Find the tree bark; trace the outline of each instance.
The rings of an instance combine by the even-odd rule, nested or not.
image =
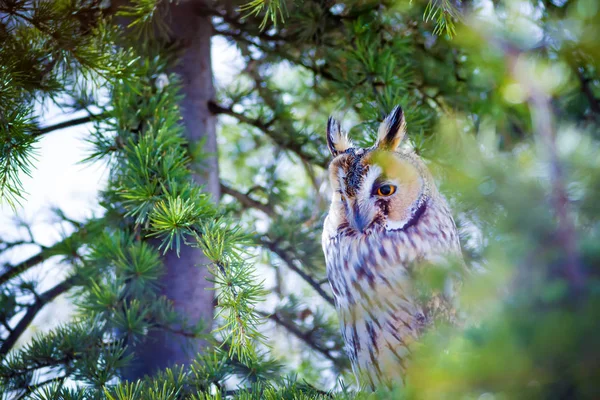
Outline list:
[[[204,192],[211,194],[214,201],[219,199],[219,182],[216,134],[216,117],[209,111],[208,102],[214,98],[213,79],[211,65],[211,39],[212,31],[211,18],[203,9],[201,0],[190,0],[170,3],[167,17],[171,32],[171,39],[179,43],[181,47],[179,63],[172,69],[182,79],[183,93],[181,107],[186,136],[190,143],[204,142],[204,151],[208,156],[198,168],[202,173],[195,176],[196,182],[204,186]],[[179,258],[173,250],[163,257],[166,273],[162,280],[164,287],[163,293],[172,301],[176,310],[193,325],[201,320],[205,322],[207,331],[211,329],[213,318],[213,284],[207,280],[209,273],[206,266],[208,262],[199,249],[186,246],[181,249]],[[124,378],[131,380],[155,373],[158,370],[178,364],[189,364],[202,349],[205,343],[198,339],[193,339],[162,330],[158,330],[150,333],[146,340],[135,348],[135,358],[130,368],[124,372]]]

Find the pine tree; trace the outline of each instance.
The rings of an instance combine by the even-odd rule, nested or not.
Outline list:
[[[207,399],[212,398],[478,398],[490,395],[511,398],[594,398],[598,396],[598,265],[600,161],[598,154],[599,95],[597,31],[600,13],[594,2],[585,0],[567,3],[510,1],[477,4],[453,2],[285,1],[178,2],[145,0],[109,7],[98,1],[35,2],[17,0],[1,2],[0,93],[1,140],[0,177],[2,198],[14,205],[25,199],[18,175],[36,167],[31,153],[37,137],[62,127],[39,127],[32,108],[36,101],[65,97],[82,110],[98,105],[102,112],[69,123],[93,122],[89,162],[108,162],[111,177],[100,195],[105,214],[89,221],[68,221],[74,233],[19,264],[5,266],[0,274],[2,331],[0,384],[7,398]],[[320,229],[328,201],[324,126],[329,113],[343,114],[353,140],[372,145],[379,120],[397,103],[406,109],[411,145],[428,161],[457,215],[466,259],[474,272],[464,280],[461,301],[472,322],[464,327],[441,326],[429,333],[413,356],[405,387],[381,388],[374,397],[355,388],[342,347],[320,246]],[[215,286],[215,320],[198,323],[194,314],[177,303],[181,288],[172,277],[192,256],[197,261],[196,278],[210,272],[206,286]],[[232,83],[211,94],[208,28],[234,45],[245,64]],[[68,291],[77,307],[77,319],[16,348],[16,342],[41,308]],[[69,277],[44,293],[26,272],[53,256],[70,267]],[[165,356],[151,350],[165,335],[203,341],[184,354]],[[436,290],[450,271],[432,266],[422,278],[424,290]],[[5,254],[37,242],[32,237],[0,243]],[[219,173],[214,163],[215,143],[211,142],[213,117],[219,117]],[[175,362],[181,363],[137,381],[141,374]],[[102,102],[101,87],[109,88],[109,102]]]
[[[181,110],[182,122],[185,128],[182,133],[188,143],[201,149],[203,156],[189,164],[193,171],[194,182],[202,187],[203,194],[209,195],[213,202],[218,201],[219,193],[216,134],[216,118],[209,110],[208,103],[214,96],[210,51],[211,27],[210,16],[197,10],[204,5],[202,1],[162,4],[147,3],[157,8],[158,20],[165,24],[158,41],[161,47],[176,46],[170,53],[177,57],[179,61],[167,64],[167,71],[174,73],[180,81],[181,98],[178,103]],[[204,324],[204,333],[210,332],[213,315],[214,286],[208,278],[211,272],[205,267],[210,262],[197,247],[184,245],[177,251],[167,251],[163,258],[164,274],[161,278],[161,292],[168,300],[173,302],[175,310],[191,322]],[[136,360],[124,373],[125,378],[135,379],[175,364],[187,363],[206,345],[205,341],[162,330],[155,330],[135,348]],[[135,23],[136,19],[125,19],[125,25]],[[146,50],[143,45],[138,52],[144,54]],[[135,13],[140,9],[124,8]],[[126,11],[121,13],[124,18],[128,16]]]

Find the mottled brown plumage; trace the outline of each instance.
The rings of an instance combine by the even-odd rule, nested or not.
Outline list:
[[[453,321],[455,311],[452,301],[451,290],[431,296],[428,301],[418,301],[415,294],[413,275],[414,270],[429,262],[437,262],[452,257],[462,257],[456,227],[446,201],[439,193],[424,162],[410,150],[397,151],[405,133],[405,122],[402,108],[396,107],[380,126],[377,143],[369,149],[356,148],[342,130],[338,122],[330,118],[327,129],[327,140],[333,158],[328,169],[333,192],[331,206],[325,222],[322,240],[329,280],[334,294],[346,350],[358,381],[373,387],[379,384],[403,380],[406,367],[414,343],[437,315]]]

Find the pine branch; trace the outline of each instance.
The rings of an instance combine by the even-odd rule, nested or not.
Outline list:
[[[305,272],[295,264],[295,260],[290,257],[285,250],[281,249],[274,243],[263,238],[259,241],[262,245],[277,255],[289,268],[295,272],[304,280],[322,297],[327,301],[330,305],[335,306],[334,300],[330,295],[326,293],[318,282],[311,276]]]
[[[54,383],[59,383],[62,385],[67,377],[68,376],[58,376],[56,377],[50,378],[41,382],[37,383],[34,385],[29,385],[22,394],[18,397],[15,399],[23,399],[38,389],[44,386]]]
[[[92,114],[78,118],[62,122],[44,127],[40,127],[38,130],[32,133],[32,136],[37,137],[54,131],[63,129],[87,123],[97,120],[106,118],[110,114],[106,113],[101,113],[99,114]]]
[[[4,241],[0,239],[0,252],[3,252],[12,248],[27,244],[38,245],[35,241],[31,240],[19,240],[12,242],[10,242]]]
[[[221,182],[220,187],[221,193],[229,195],[233,197],[237,200],[244,206],[248,208],[252,208],[257,209],[261,211],[267,215],[272,217],[276,216],[275,211],[267,204],[265,204],[253,199],[247,194],[242,193],[228,186]]]
[[[0,286],[4,284],[11,279],[54,256],[61,254],[60,249],[66,247],[76,239],[87,235],[93,227],[92,224],[96,221],[91,221],[66,238],[49,247],[42,247],[42,250],[38,253],[23,261],[13,266],[10,266],[0,277]]]
[[[72,276],[47,291],[38,296],[34,304],[28,307],[26,314],[22,318],[6,339],[2,343],[0,347],[0,356],[5,356],[13,347],[19,338],[25,331],[37,314],[45,305],[49,303],[57,297],[73,287],[76,281],[76,276]]]
[[[51,248],[46,248],[41,251],[37,254],[25,260],[18,264],[13,266],[0,276],[0,285],[2,285],[11,279],[17,276],[31,268],[41,263],[49,258],[54,255],[48,250]]]
[[[13,330],[10,326],[6,318],[2,318],[2,322],[1,320],[0,323],[5,328],[8,333],[12,332]]]

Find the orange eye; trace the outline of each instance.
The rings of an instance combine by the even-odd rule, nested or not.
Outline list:
[[[377,195],[380,196],[389,196],[395,193],[396,189],[396,186],[386,184],[381,186],[377,189]]]

